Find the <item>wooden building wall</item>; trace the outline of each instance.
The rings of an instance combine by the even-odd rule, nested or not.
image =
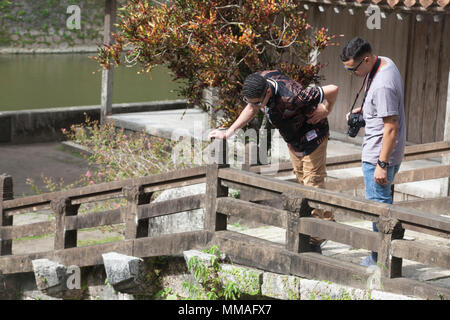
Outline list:
[[[403,14],[403,20],[399,20],[394,12],[386,12],[386,18],[381,20],[381,29],[368,29],[366,25],[367,18],[363,8],[354,8],[354,15],[350,14],[348,10],[341,8],[341,13],[335,13],[332,7],[324,6],[325,12],[320,12],[316,6],[311,6],[306,15],[310,24],[317,27],[327,27],[332,34],[344,34],[344,37],[335,39],[341,46],[328,47],[319,57],[319,62],[329,64],[321,71],[325,78],[322,84],[337,84],[340,89],[338,100],[332,113],[329,117],[331,130],[342,132],[346,132],[347,128],[345,117],[362,83],[362,79],[351,75],[344,69],[339,57],[343,46],[346,42],[357,35],[371,42],[375,54],[386,56],[392,59],[396,64],[402,76],[405,89],[405,114],[407,122],[407,141],[413,143],[425,143],[443,140],[450,58],[450,23],[448,15],[443,15],[441,22],[433,22],[433,15],[424,15],[423,21],[417,22],[415,14]],[[363,129],[359,135],[363,136]]]

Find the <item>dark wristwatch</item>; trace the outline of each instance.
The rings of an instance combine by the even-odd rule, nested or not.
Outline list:
[[[378,159],[377,163],[380,167],[384,169],[388,167],[388,162],[385,162]]]

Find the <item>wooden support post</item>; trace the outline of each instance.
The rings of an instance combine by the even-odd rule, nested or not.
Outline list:
[[[128,186],[123,188],[123,193],[128,203],[126,207],[122,209],[125,219],[125,239],[132,239],[144,237],[148,237],[149,219],[139,219],[138,212],[138,206],[144,204],[149,204],[152,193],[145,193],[143,186],[133,185],[135,186]]]
[[[245,155],[244,162],[241,167],[241,170],[246,171],[250,171],[252,165],[256,165],[257,163],[258,151],[257,144],[251,141],[250,142],[245,144]],[[252,193],[246,190],[241,190],[240,193],[240,199],[244,201],[251,201],[252,197]]]
[[[310,235],[300,234],[299,231],[300,217],[307,217],[311,216],[312,208],[308,204],[307,199],[298,196],[294,194],[283,193],[281,197],[283,203],[284,211],[285,209],[288,213],[286,236],[286,249],[293,252],[298,253],[311,251],[310,244]]]
[[[402,227],[400,222],[396,219],[388,218],[380,216],[377,226],[381,238],[380,245],[378,252],[378,259],[377,263],[381,268],[381,275],[388,278],[392,278],[401,277],[402,271],[402,259],[397,257],[391,256],[391,242],[394,240],[404,239],[403,238],[405,230]]]
[[[228,159],[228,144],[226,139],[213,139],[210,144],[209,148],[210,148],[209,152],[208,164],[211,164],[215,163],[221,166],[222,167],[225,165],[229,164]]]
[[[8,200],[13,200],[13,180],[11,176],[7,175],[0,175],[0,227],[5,226],[13,226],[13,216],[8,217],[3,209],[3,204],[2,206],[3,201]],[[12,255],[12,240],[2,240],[0,237],[0,256],[7,255]]]
[[[67,231],[65,230],[66,218],[68,216],[72,216],[77,215],[80,204],[72,205],[70,198],[59,198],[51,201],[50,206],[55,214],[55,229],[54,250],[77,247],[77,234],[78,230],[71,230]]]
[[[216,212],[216,201],[217,197],[228,197],[228,187],[222,186],[220,179],[218,177],[218,172],[219,168],[229,167],[228,160],[228,154],[227,139],[214,139],[211,143],[213,148],[212,149],[206,171],[206,192],[205,199],[204,222],[204,229],[211,232],[219,230],[226,230],[227,226],[227,216]]]
[[[112,114],[112,105],[113,83],[113,69],[112,68],[108,69],[103,69],[102,74],[101,104],[101,108],[100,123],[105,123],[107,116]],[[104,30],[104,44],[110,45],[112,43],[112,39],[111,34],[114,30],[114,26],[116,14],[116,9],[117,5],[116,0],[105,0],[105,7]]]
[[[217,120],[223,116],[223,111],[217,111],[215,106],[219,103],[219,91],[217,87],[208,87],[202,91],[202,98],[207,108],[208,112],[208,124],[210,128],[216,128],[218,124]]]
[[[227,165],[220,166],[217,164],[208,164],[206,171],[206,192],[205,201],[204,224],[204,229],[208,231],[213,232],[220,230],[227,230],[227,216],[216,212],[216,199],[219,197],[228,197],[228,187],[222,186],[219,178],[218,177],[218,172],[220,167],[224,167]]]
[[[446,111],[444,127],[444,141],[450,141],[450,71],[449,73],[449,77],[447,87],[447,94]],[[445,178],[441,180],[441,192],[440,192],[442,197],[446,197],[450,196],[450,178]],[[442,165],[450,165],[450,156],[446,155],[448,156],[443,156],[442,161]]]

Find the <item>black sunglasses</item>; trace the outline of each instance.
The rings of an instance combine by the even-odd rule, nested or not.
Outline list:
[[[364,61],[365,58],[363,58],[357,66],[353,68],[349,68],[344,65],[344,67],[346,70],[352,72],[353,74]]]

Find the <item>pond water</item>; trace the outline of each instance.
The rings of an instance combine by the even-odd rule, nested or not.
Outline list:
[[[0,55],[0,111],[9,111],[70,106],[99,105],[101,101],[101,71],[95,72],[100,69],[98,63],[88,58],[96,53],[85,53],[81,54],[4,54]],[[155,67],[150,74],[146,73],[138,75],[139,68],[122,66],[115,69],[114,78],[113,103],[138,102],[181,99],[174,90],[178,88],[180,84],[171,80],[168,68],[162,67]]]

